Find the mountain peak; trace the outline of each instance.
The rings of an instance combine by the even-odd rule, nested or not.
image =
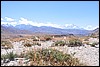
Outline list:
[[[84,29],[82,28],[81,28],[74,24],[65,24],[65,28],[68,29]]]

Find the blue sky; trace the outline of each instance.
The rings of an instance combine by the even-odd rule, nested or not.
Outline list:
[[[99,26],[99,2],[97,1],[2,1],[1,4],[1,15],[2,19],[4,19],[6,17],[12,18],[16,20],[17,23],[21,17],[30,21],[41,23],[49,23],[49,22],[53,24],[63,25],[68,24],[74,24],[78,26],[87,27],[85,26],[91,25],[93,27]],[[5,20],[1,20],[3,21]]]

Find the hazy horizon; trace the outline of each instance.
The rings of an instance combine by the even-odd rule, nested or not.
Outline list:
[[[9,23],[13,25],[22,24],[30,24],[34,26],[50,26],[60,28],[65,28],[69,26],[78,27],[83,28],[88,30],[92,30],[98,27],[99,27],[99,2],[97,1],[1,1],[1,24],[4,24]]]

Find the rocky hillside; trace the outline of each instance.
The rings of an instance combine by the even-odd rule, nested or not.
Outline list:
[[[95,37],[99,38],[99,28],[96,28],[95,31],[94,29],[90,35],[91,37]]]

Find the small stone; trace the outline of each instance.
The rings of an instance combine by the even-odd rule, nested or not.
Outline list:
[[[23,64],[23,66],[26,66],[26,64]]]
[[[6,63],[10,62],[10,60],[8,59],[6,59],[5,62]]]
[[[11,61],[6,65],[9,66],[14,66],[14,62],[12,61]]]
[[[97,48],[99,48],[99,44],[94,46]]]
[[[81,48],[83,47],[79,47],[79,50],[83,49]]]

